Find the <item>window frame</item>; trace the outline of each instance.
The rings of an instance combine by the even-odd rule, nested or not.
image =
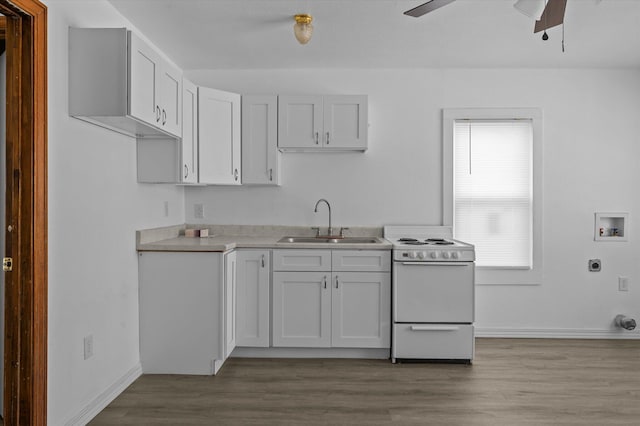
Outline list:
[[[532,252],[532,265],[531,269],[500,267],[476,267],[476,284],[483,285],[541,285],[543,275],[542,241],[543,215],[543,139],[542,110],[538,108],[449,108],[443,109],[442,120],[443,144],[443,225],[454,227],[454,121],[471,120],[507,120],[522,119],[531,120],[533,133],[532,160],[532,190],[533,194],[532,207],[532,237],[533,241]]]

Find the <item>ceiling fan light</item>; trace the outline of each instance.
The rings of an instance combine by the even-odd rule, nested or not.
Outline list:
[[[313,30],[312,20],[312,16],[307,14],[299,14],[294,17],[296,22],[294,25],[294,34],[296,38],[300,44],[307,44],[310,40],[312,36]]]
[[[536,21],[540,19],[544,11],[546,4],[546,0],[519,0],[513,5],[518,11],[531,18],[534,18]]]

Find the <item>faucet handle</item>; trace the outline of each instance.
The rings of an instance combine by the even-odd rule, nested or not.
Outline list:
[[[351,229],[348,227],[341,227],[340,232],[340,237],[345,237],[345,231]]]
[[[311,229],[316,231],[316,235],[314,236],[319,237],[320,235],[320,228],[318,227],[311,227]]]

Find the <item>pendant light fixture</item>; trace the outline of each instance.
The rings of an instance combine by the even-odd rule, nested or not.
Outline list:
[[[312,20],[312,16],[308,14],[297,14],[294,18],[296,22],[294,26],[294,34],[296,38],[300,44],[307,44],[310,40],[312,36],[313,30]]]

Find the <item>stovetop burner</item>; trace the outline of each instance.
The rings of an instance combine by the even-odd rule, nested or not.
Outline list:
[[[415,238],[404,237],[398,239],[398,242],[408,245],[454,245],[455,243],[451,241],[441,238],[430,238],[423,240],[419,240]]]
[[[451,245],[456,244],[452,241],[447,240],[440,238],[430,238],[425,240],[428,243],[426,244],[445,245]]]

